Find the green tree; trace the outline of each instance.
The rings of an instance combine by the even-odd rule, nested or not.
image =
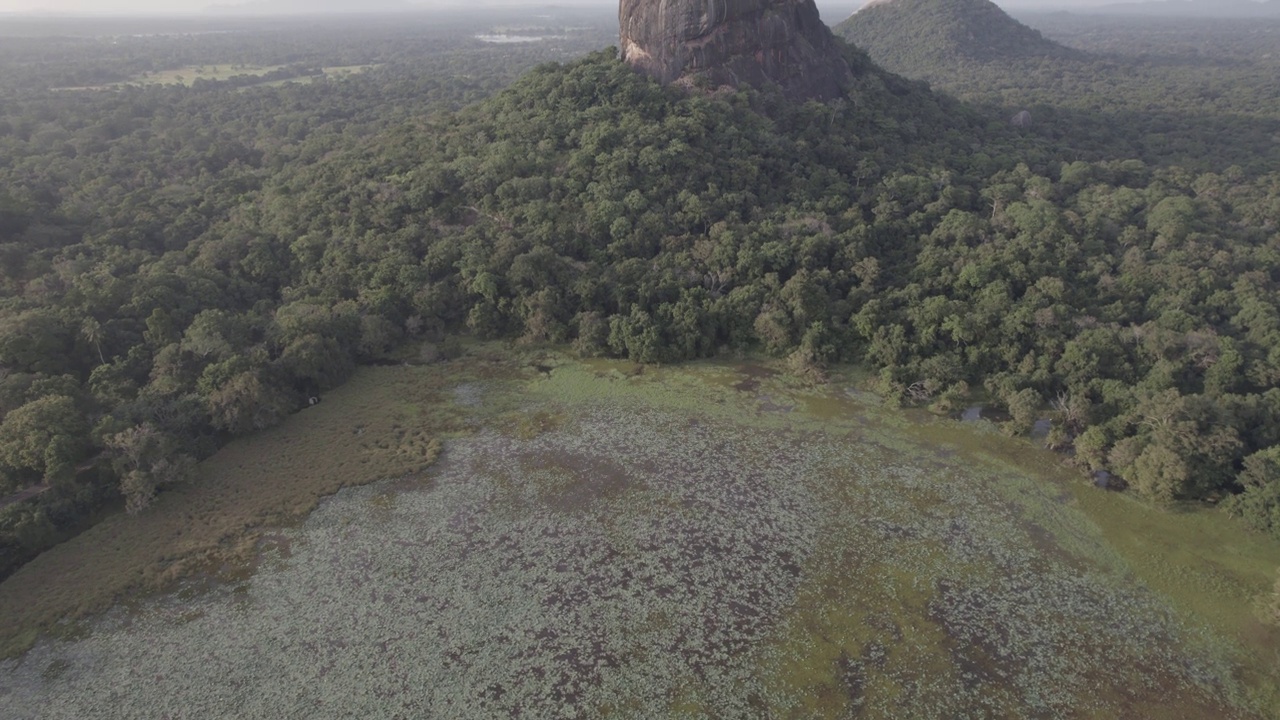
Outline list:
[[[1030,433],[1040,414],[1042,403],[1040,395],[1030,388],[1024,388],[1011,395],[1005,401],[1011,418],[1007,425],[1009,432],[1020,435]]]
[[[107,436],[103,442],[112,455],[120,479],[120,489],[126,500],[126,510],[131,514],[139,513],[151,504],[159,487],[189,479],[193,473],[196,465],[195,459],[188,454],[179,452],[179,443],[171,436],[158,430],[149,423],[144,423]]]
[[[1257,529],[1280,539],[1280,446],[1274,446],[1255,453],[1244,459],[1242,472],[1236,478],[1245,491],[1228,499],[1223,503],[1228,512],[1243,519]]]
[[[70,396],[48,395],[31,401],[7,414],[0,424],[0,462],[7,471],[9,489],[19,487],[33,480],[41,479],[47,482],[67,481],[73,478],[75,465],[83,458],[87,447],[86,439],[88,430],[86,419]]]
[[[66,371],[72,367],[72,334],[56,310],[46,307],[12,313],[0,311],[0,365],[15,370],[56,374]]]
[[[1154,500],[1167,503],[1186,496],[1191,474],[1187,462],[1176,450],[1156,442],[1147,445],[1131,464],[1120,469],[1124,478],[1142,494]]]
[[[99,364],[105,364],[105,359],[102,352],[101,346],[101,342],[103,338],[103,329],[101,324],[94,318],[90,316],[85,318],[81,324],[80,333],[84,340],[92,345],[96,351],[99,359]]]
[[[230,357],[247,342],[247,333],[243,323],[231,313],[221,310],[214,309],[200,312],[193,320],[184,333],[180,348],[203,359],[218,360]]]
[[[235,435],[243,435],[262,430],[275,425],[297,405],[277,384],[264,379],[262,370],[246,370],[231,377],[214,388],[207,397],[208,409],[214,426]]]
[[[317,334],[309,334],[300,337],[289,344],[282,352],[277,362],[288,376],[308,387],[314,387],[321,390],[329,390],[337,386],[347,379],[354,370],[354,364],[351,357],[333,338],[321,336]]]

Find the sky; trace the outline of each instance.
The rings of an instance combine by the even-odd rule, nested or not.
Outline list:
[[[232,5],[241,4],[246,0],[0,0],[0,12],[26,12],[116,14],[134,13],[165,14],[197,12],[211,5]],[[1132,0],[995,0],[997,5],[1008,8],[1025,9],[1045,8],[1052,9],[1093,6]],[[487,0],[481,3],[470,2],[465,4],[473,7],[479,4],[505,5],[526,4],[617,4],[615,0],[503,0]],[[463,4],[464,0],[409,0],[415,4],[427,6],[455,6]],[[353,0],[352,5],[356,7],[360,5],[359,0]],[[823,0],[817,0],[819,7],[823,7]],[[847,1],[839,5],[849,5]]]

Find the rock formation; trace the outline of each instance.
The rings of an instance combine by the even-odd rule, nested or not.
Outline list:
[[[829,99],[841,96],[851,73],[838,44],[820,17],[813,0],[620,0],[620,45],[623,58],[631,65],[663,82],[690,85],[705,82],[712,86],[749,84],[758,88],[772,81],[780,86],[788,97],[795,99]]]

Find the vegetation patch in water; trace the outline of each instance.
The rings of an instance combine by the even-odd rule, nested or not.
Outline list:
[[[1166,596],[1135,582],[1130,565],[1059,483],[1031,475],[1000,451],[1007,438],[969,433],[957,423],[915,427],[894,413],[777,377],[714,365],[615,373],[608,363],[560,364],[519,385],[475,378],[443,388],[444,394],[504,408],[459,424],[478,429],[450,440],[428,483],[386,483],[346,489],[323,503],[298,527],[283,531],[241,593],[225,587],[186,598],[168,595],[103,615],[86,638],[42,641],[23,660],[0,663],[0,692],[19,716],[81,717],[108,697],[120,713],[152,716],[196,714],[363,716],[400,713],[451,717],[1024,717],[1249,716],[1236,657],[1206,639]],[[763,394],[796,408],[784,414],[759,408]]]
[[[242,572],[256,554],[259,529],[301,521],[321,499],[343,487],[419,473],[432,463],[441,450],[439,436],[460,429],[481,409],[451,403],[441,392],[486,365],[464,371],[460,362],[457,366],[389,367],[361,373],[321,402],[262,434],[235,441],[200,466],[197,479],[160,495],[154,506],[137,516],[114,515],[78,536],[47,551],[0,584],[0,658],[28,648],[40,629],[52,629],[56,621],[103,610],[116,600],[138,592],[158,590],[196,572]]]

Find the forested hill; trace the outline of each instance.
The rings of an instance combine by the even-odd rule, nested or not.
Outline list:
[[[1280,316],[1276,302],[1280,177],[1150,168],[1138,161],[1067,162],[1035,139],[984,123],[916,87],[872,71],[845,104],[794,106],[767,95],[741,93],[714,99],[673,95],[635,78],[606,53],[567,67],[543,67],[500,96],[438,125],[410,125],[268,187],[261,233],[298,238],[324,303],[368,295],[371,282],[381,298],[409,298],[382,311],[384,317],[530,342],[571,342],[584,354],[622,355],[643,362],[671,362],[740,347],[785,356],[795,372],[819,379],[827,362],[861,362],[878,368],[884,393],[946,409],[980,387],[1007,407],[1019,432],[1050,407],[1055,446],[1074,448],[1083,467],[1114,470],[1148,496],[1165,500],[1237,496],[1232,505],[1262,527],[1271,526],[1280,496]]]
[[[528,343],[570,343],[581,352],[667,363],[739,349],[783,356],[794,372],[818,382],[830,362],[862,363],[875,369],[886,397],[948,409],[981,391],[1009,409],[1011,432],[1026,432],[1041,413],[1052,412],[1054,445],[1073,448],[1082,467],[1115,471],[1142,493],[1161,500],[1231,497],[1231,506],[1261,528],[1280,532],[1280,238],[1280,175],[1224,167],[1202,172],[1081,154],[1050,136],[1024,132],[873,67],[862,52],[848,48],[857,81],[841,102],[796,104],[766,90],[686,95],[644,79],[606,50],[569,64],[542,65],[496,96],[451,115],[406,112],[412,94],[379,91],[396,73],[290,89],[145,91],[56,99],[99,119],[71,130],[48,121],[10,121],[3,133],[3,304],[0,308],[0,459],[6,492],[50,484],[41,501],[6,507],[1,528],[10,559],[24,557],[77,512],[123,495],[134,511],[228,438],[268,427],[365,363],[405,346],[464,333]],[[381,108],[385,118],[328,127],[309,106],[349,118]],[[222,104],[240,109],[269,133],[235,125]],[[163,97],[177,101],[169,112],[146,109]]]
[[[1030,58],[1073,58],[1082,54],[1045,38],[1037,31],[1015,20],[989,0],[886,0],[867,5],[836,26],[835,33],[868,52],[877,62],[892,71],[914,77],[926,76],[931,69],[960,61],[991,62]]]
[[[932,88],[983,108],[983,112],[1008,119],[1026,110],[1035,133],[1049,140],[1066,159],[1135,158],[1151,164],[1177,165],[1197,172],[1235,166],[1262,173],[1280,165],[1280,88],[1275,82],[1274,23],[1218,20],[1129,19],[1046,13],[1028,14],[1025,19],[1066,47],[1013,20],[986,0],[890,0],[863,9],[835,28],[837,32],[868,52],[873,61],[896,73],[930,83]],[[983,52],[981,48],[1002,47],[1004,52]]]

